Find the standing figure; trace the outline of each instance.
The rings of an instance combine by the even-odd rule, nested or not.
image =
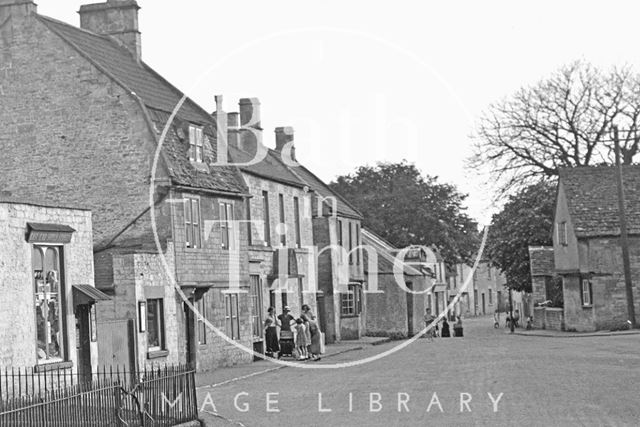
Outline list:
[[[443,320],[441,335],[441,337],[450,337],[450,329],[449,324],[446,319],[445,317]]]
[[[293,332],[291,328],[292,324],[296,324],[294,317],[290,315],[290,308],[287,306],[285,306],[282,314],[277,317],[280,322],[281,331],[280,329],[280,345],[281,355],[293,356],[294,341],[294,337]]]
[[[277,331],[278,321],[276,318],[273,307],[268,307],[268,314],[264,322],[265,333],[266,349],[266,354],[272,357],[280,357],[280,350]]]
[[[298,354],[298,360],[304,360],[308,358],[307,349],[307,340],[306,329],[303,321],[300,317],[296,321],[296,327],[295,325],[296,332],[295,343]]]

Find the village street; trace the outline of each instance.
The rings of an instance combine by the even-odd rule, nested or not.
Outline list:
[[[509,335],[504,328],[493,329],[490,317],[465,320],[465,338],[438,339],[431,343],[423,338],[402,351],[368,364],[335,370],[279,369],[211,388],[202,383],[198,390],[200,407],[211,412],[213,405],[202,405],[206,401],[214,403],[219,415],[228,421],[202,411],[202,418],[210,425],[237,425],[254,426],[277,425],[321,426],[340,425],[348,426],[470,425],[634,425],[640,416],[637,394],[640,378],[639,361],[640,335],[581,337],[549,337]],[[394,342],[350,352],[323,359],[320,363],[330,364],[360,359],[390,349],[399,342]],[[217,376],[228,381],[230,373],[266,371],[276,365],[260,362],[253,366],[220,371]],[[332,412],[319,412],[319,393],[322,393],[322,409]],[[267,399],[271,400],[270,408],[281,412],[267,412]],[[216,383],[214,374],[206,377],[210,384]],[[349,412],[349,393],[352,393],[352,412]],[[471,398],[468,408],[463,402],[461,411],[461,393],[463,401]],[[498,403],[495,413],[492,399]],[[233,407],[236,396],[238,409]]]

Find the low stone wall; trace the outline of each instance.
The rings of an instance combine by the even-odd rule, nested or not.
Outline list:
[[[564,324],[564,308],[536,307],[534,309],[534,320],[533,324],[534,328],[563,331],[565,329]]]

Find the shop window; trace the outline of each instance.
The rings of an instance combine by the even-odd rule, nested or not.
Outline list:
[[[225,303],[225,323],[226,333],[229,338],[236,340],[240,338],[240,329],[238,311],[239,311],[238,298],[238,294],[233,293],[229,293],[224,295]]]
[[[164,313],[163,308],[163,299],[148,299],[146,304],[147,318],[147,333],[148,351],[156,351],[163,350],[165,346]]]
[[[66,341],[66,333],[64,325],[63,306],[64,291],[63,276],[61,268],[62,247],[34,245],[32,251],[36,322],[36,342],[38,363],[46,363],[63,361]]]

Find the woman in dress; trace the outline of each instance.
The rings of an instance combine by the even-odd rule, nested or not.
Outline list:
[[[278,321],[274,313],[274,308],[269,306],[268,310],[268,314],[264,322],[265,333],[266,349],[266,354],[272,357],[279,357],[280,350],[277,331]]]
[[[312,360],[318,361],[320,360],[321,342],[321,334],[319,329],[315,320],[308,319],[309,330],[310,338],[309,353]]]

